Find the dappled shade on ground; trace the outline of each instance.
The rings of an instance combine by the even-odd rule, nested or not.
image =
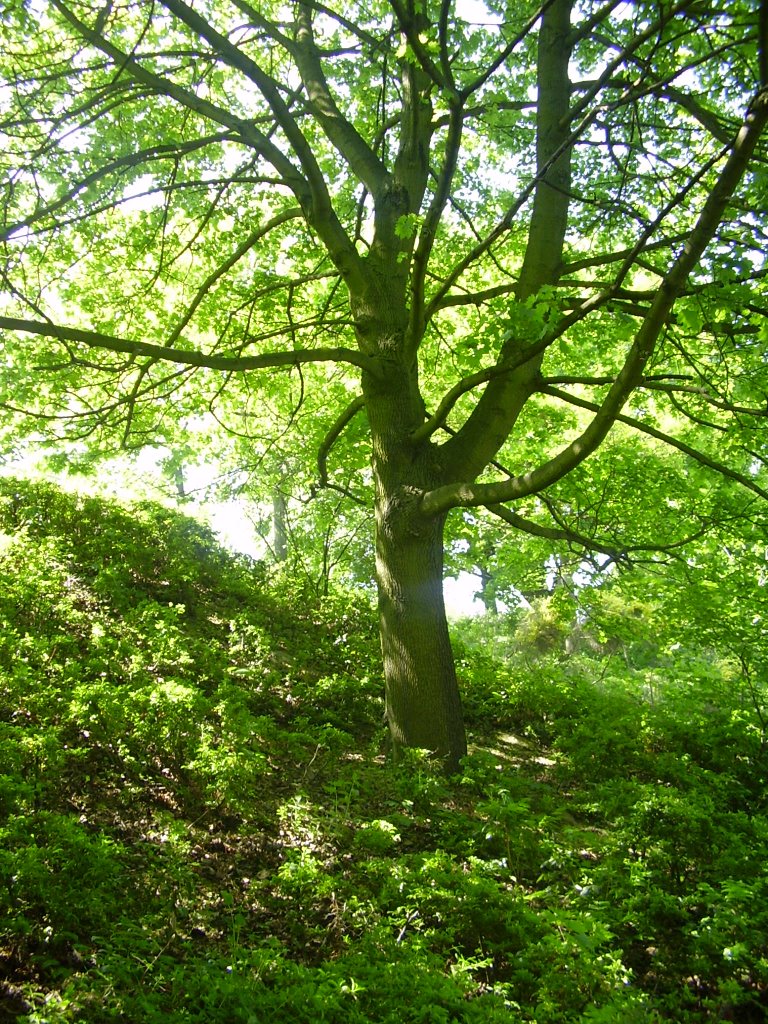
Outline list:
[[[148,504],[126,507],[62,493],[53,487],[0,480],[0,843],[0,1019],[46,1022],[323,1020],[340,1023],[630,1022],[763,1019],[768,981],[768,824],[765,817],[766,741],[763,696],[710,648],[668,654],[642,646],[642,664],[596,650],[568,659],[505,627],[508,658],[494,661],[475,645],[485,625],[474,623],[457,643],[471,742],[461,773],[447,780],[421,752],[408,752],[396,767],[384,759],[380,675],[374,618],[368,606],[346,593],[319,600],[218,547],[209,532],[190,520]]]

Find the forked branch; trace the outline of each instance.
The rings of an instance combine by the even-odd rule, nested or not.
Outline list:
[[[674,303],[685,287],[688,277],[719,227],[730,199],[744,174],[768,120],[768,89],[762,89],[750,104],[743,125],[734,142],[729,156],[680,254],[663,280],[655,298],[628,354],[623,367],[591,421],[582,434],[552,458],[534,469],[508,480],[490,483],[459,482],[439,487],[426,494],[422,500],[422,511],[428,515],[440,514],[451,508],[495,504],[520,498],[543,490],[563,477],[594,453],[621,415],[621,411],[629,396],[642,381],[644,369],[651,356]],[[768,495],[753,484],[749,484],[751,490]]]

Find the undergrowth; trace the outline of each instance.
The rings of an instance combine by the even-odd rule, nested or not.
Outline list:
[[[0,506],[0,1019],[45,1024],[116,1022],[331,1022],[335,1024],[481,1024],[500,1022],[619,1024],[764,1019],[768,998],[768,826],[765,815],[766,739],[760,688],[708,651],[642,659],[542,653],[518,634],[504,660],[493,660],[477,650],[477,624],[457,644],[472,747],[459,776],[445,779],[418,750],[394,766],[385,761],[377,638],[371,607],[347,593],[318,600],[247,559],[224,552],[203,526],[152,505],[120,506],[18,481],[1,481]]]

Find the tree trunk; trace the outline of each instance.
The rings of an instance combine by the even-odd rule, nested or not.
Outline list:
[[[480,584],[481,582],[480,598],[484,606],[486,614],[493,616],[498,616],[498,605],[496,595],[496,590],[494,576],[485,567],[481,566],[479,568]]]
[[[272,533],[273,537],[272,548],[273,556],[276,563],[286,562],[288,551],[287,507],[283,488],[283,479],[281,479],[272,491]]]
[[[445,516],[426,516],[420,509],[421,496],[439,479],[435,448],[429,443],[412,444],[409,436],[423,422],[424,412],[415,371],[391,361],[386,375],[377,381],[366,380],[366,407],[373,440],[373,467],[376,490],[376,556],[380,627],[385,679],[386,711],[395,757],[402,747],[428,748],[452,770],[467,751],[459,692],[450,642],[443,595],[443,531]]]
[[[395,755],[403,746],[425,748],[444,761],[449,770],[457,769],[459,760],[467,753],[461,705],[443,598],[443,517],[432,518],[416,517],[397,501],[380,500],[377,515],[377,574],[381,639],[385,673],[386,713]]]

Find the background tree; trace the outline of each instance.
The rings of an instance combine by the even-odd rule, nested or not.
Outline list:
[[[374,487],[377,577],[388,720],[395,745],[425,746],[454,764],[466,748],[442,594],[444,528],[451,509],[485,507],[514,529],[624,557],[631,547],[607,496],[646,484],[613,460],[606,497],[577,506],[566,479],[591,480],[582,465],[611,436],[640,432],[654,451],[666,444],[708,472],[694,507],[687,505],[666,546],[716,520],[716,477],[765,499],[765,229],[766,179],[760,139],[768,114],[766,4],[547,0],[542,4],[424,2],[296,3],[160,0],[155,3],[10,0],[2,12],[3,246],[3,402],[10,428],[66,434],[89,448],[171,442],[215,416],[254,463],[292,432],[297,445],[316,444],[319,480],[360,500]]]

